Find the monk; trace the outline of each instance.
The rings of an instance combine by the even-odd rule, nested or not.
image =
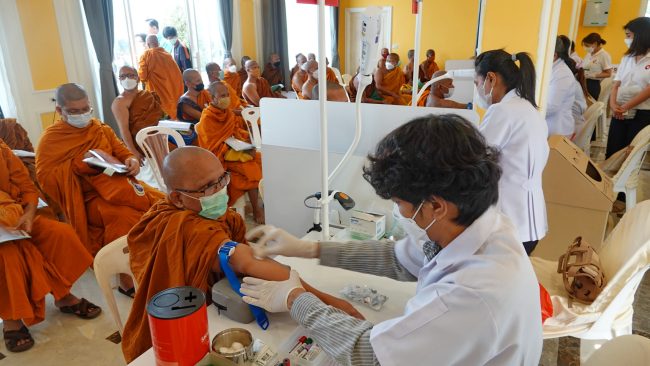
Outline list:
[[[136,68],[128,66],[122,66],[119,71],[118,77],[124,90],[113,102],[111,106],[111,110],[116,118],[122,140],[131,153],[142,163],[144,159],[143,153],[136,142],[136,136],[139,131],[146,127],[157,126],[158,122],[163,118],[164,113],[162,109],[160,99],[156,93],[145,90],[138,90],[138,85],[140,81]]]
[[[210,62],[208,63],[207,63],[205,68],[208,76],[209,83],[220,80],[220,74],[222,70],[220,66],[216,63],[214,62]]]
[[[235,62],[233,58],[226,58],[224,61],[224,77],[223,81],[229,84],[236,92],[237,97],[241,99],[242,93],[242,79],[237,71],[237,67]]]
[[[239,243],[228,262],[235,273],[242,276],[257,275],[261,278],[279,280],[288,279],[290,268],[268,259],[256,259],[245,239],[246,226],[241,216],[229,209],[222,199],[209,207],[198,200],[203,197],[214,196],[224,196],[230,177],[220,162],[210,151],[196,147],[184,147],[172,151],[165,159],[162,172],[166,185],[171,189],[166,199],[155,204],[129,234],[128,239],[132,270],[139,285],[130,314],[125,326],[122,342],[122,347],[126,361],[130,362],[151,347],[150,332],[146,315],[146,305],[153,295],[167,288],[179,286],[193,286],[209,294],[216,279],[223,275],[217,253],[219,249],[225,242],[234,241]],[[321,292],[304,283],[305,288],[329,304],[359,318],[363,318],[348,302]]]
[[[290,78],[293,79],[294,74],[300,70],[300,66],[304,63],[307,62],[307,58],[302,53],[298,53],[296,56],[296,64],[292,67],[290,75]]]
[[[59,86],[55,91],[56,111],[62,118],[47,129],[41,138],[39,147],[36,154],[36,171],[38,180],[46,194],[62,207],[68,220],[87,249],[94,256],[105,245],[126,234],[147,210],[159,199],[163,197],[160,192],[138,181],[134,178],[140,171],[140,162],[117,137],[111,128],[92,116],[92,112],[86,91],[79,85],[71,83]],[[127,175],[103,173],[103,169],[94,167],[84,162],[83,158],[94,157],[88,150],[93,150],[106,161],[125,164]],[[133,294],[133,285],[128,276],[122,275],[120,290],[128,296]]]
[[[303,84],[301,93],[303,99],[310,100],[312,99],[312,91],[314,86],[318,85],[318,65],[317,61],[308,61],[307,63],[303,64],[302,69],[308,76],[307,80]]]
[[[405,84],[408,85],[413,86],[414,64],[414,50],[412,49],[408,51],[407,56],[409,61],[405,67],[404,66]]]
[[[307,57],[307,61],[316,61],[316,57],[314,53],[308,53]]]
[[[211,104],[206,108],[196,129],[199,136],[198,141],[200,146],[213,152],[219,159],[231,175],[231,183],[228,187],[229,206],[233,205],[244,193],[248,193],[256,222],[264,223],[264,212],[259,197],[258,186],[262,177],[261,154],[253,150],[245,151],[235,151],[224,142],[232,136],[239,140],[251,143],[250,136],[244,120],[233,112],[229,105],[229,93],[224,83],[216,82],[210,85],[208,89],[212,98]]]
[[[420,64],[419,78],[422,83],[425,83],[433,78],[434,73],[440,70],[435,60],[435,52],[432,48],[426,51],[426,60]]]
[[[41,322],[45,315],[45,296],[51,293],[55,300],[55,304],[62,312],[73,314],[83,319],[91,319],[97,317],[102,309],[85,299],[79,299],[71,293],[71,287],[92,263],[92,258],[70,225],[48,219],[37,214],[37,207],[39,192],[31,180],[28,171],[21,161],[4,142],[0,139],[0,229],[21,229],[32,237],[0,243],[0,313],[0,317],[3,321],[3,332],[6,348],[11,352],[20,352],[28,350],[35,343],[27,327]]]
[[[198,70],[192,69],[188,69],[184,71],[182,76],[187,92],[179,98],[177,106],[177,114],[179,120],[196,124],[200,120],[203,109],[209,104],[211,99],[205,88],[202,78]],[[217,75],[217,80],[219,80]]]
[[[362,97],[362,103],[381,104],[385,104],[383,99],[377,90],[373,75],[373,79],[370,85],[365,88]],[[357,69],[357,73],[350,81],[348,87],[351,101],[356,101],[361,76]]]
[[[276,53],[274,53],[269,56],[269,60],[265,66],[262,76],[267,80],[272,87],[272,89],[276,89],[274,87],[281,89],[278,85],[284,84],[284,76],[282,70],[282,64],[280,56]]]
[[[292,89],[296,92],[298,99],[304,99],[302,92],[302,88],[305,83],[309,78],[308,72],[302,69],[302,68],[307,62],[306,58],[302,57],[301,61],[305,60],[301,64],[300,62],[300,66],[297,71],[293,74],[292,81]]]
[[[253,60],[248,60],[245,65],[248,76],[246,81],[243,86],[242,95],[247,103],[256,107],[259,107],[261,99],[266,97],[273,98],[285,98],[281,93],[272,91],[268,81],[263,77],[261,75],[259,66],[257,62]]]
[[[147,44],[148,48],[141,57],[139,63],[139,69],[138,73],[140,78],[145,84],[146,90],[156,92],[161,100],[161,107],[165,113],[174,121],[177,117],[176,106],[178,100],[183,93],[183,83],[180,69],[170,54],[161,47],[159,48],[158,39],[154,34],[147,36]]]
[[[333,82],[338,83],[339,81],[335,73],[332,68],[329,67],[329,61],[327,57],[326,59],[326,67],[327,65],[326,72],[326,80],[329,82]]]
[[[452,77],[435,82],[423,93],[418,102],[418,106],[434,107],[439,108],[462,109],[468,109],[468,104],[459,103],[448,99],[453,95],[454,87]],[[438,71],[432,75],[435,78],[445,75],[447,71]]]
[[[401,105],[406,105],[406,103],[403,99],[401,93],[401,89],[405,79],[403,73],[398,66],[400,56],[395,53],[391,53],[384,63],[383,59],[379,61],[379,68],[375,71],[374,78],[375,76],[376,87],[386,104]]]
[[[243,86],[248,77],[248,73],[245,66],[247,61],[251,60],[252,59],[248,56],[243,56],[241,60],[241,67],[239,71],[238,71],[242,85]],[[240,94],[241,97],[244,94]]]
[[[344,88],[339,84],[335,82],[329,82],[329,80],[326,84],[327,94],[327,101],[345,102],[349,102],[348,97]],[[312,100],[319,100],[319,88],[317,84],[312,90]]]

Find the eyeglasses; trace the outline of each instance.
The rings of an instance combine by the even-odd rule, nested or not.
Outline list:
[[[174,189],[177,191],[182,193],[197,194],[203,194],[200,196],[207,196],[215,193],[222,190],[224,188],[230,183],[230,172],[226,172],[215,182],[207,185],[197,190]]]
[[[124,75],[119,75],[119,80],[125,80],[127,78],[131,79],[135,79],[139,76],[136,74],[122,74]]]

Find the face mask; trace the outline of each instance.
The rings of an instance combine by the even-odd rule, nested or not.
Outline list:
[[[229,107],[231,102],[230,97],[222,97],[224,98],[220,98],[215,105],[218,109],[224,110]]]
[[[444,98],[446,99],[450,98],[453,94],[455,89],[456,88],[452,87],[447,89],[449,90],[445,93],[444,94]]]
[[[178,38],[176,37],[174,38],[169,39],[169,42],[173,45],[175,45],[178,40]]]
[[[225,214],[228,208],[228,200],[227,187],[225,187],[220,191],[215,193],[209,196],[205,196],[198,199],[201,205],[201,210],[198,214],[202,217],[212,220],[216,220]],[[178,192],[188,197],[195,199],[197,198],[186,194],[182,192]]]
[[[414,219],[422,207],[424,202],[422,202],[414,214],[411,218],[406,218],[402,216],[399,210],[399,207],[396,203],[394,206],[393,213],[394,217],[398,220],[400,225],[406,233],[419,246],[424,242],[430,240],[426,231],[436,222],[435,218],[426,228],[422,228],[416,223]]]
[[[273,63],[273,65],[274,67],[279,68],[281,64],[281,62],[277,62]]]
[[[120,83],[122,87],[126,90],[132,90],[136,88],[138,83],[136,79],[126,78],[124,80],[120,80]]]
[[[486,96],[485,91],[485,86],[486,80],[484,80],[483,85],[477,88],[475,92],[476,93],[477,93],[475,96],[478,102],[479,107],[483,109],[488,109],[492,104],[492,99],[493,85],[490,91]]]
[[[237,69],[235,65],[232,65],[228,67],[228,71],[231,73],[233,73],[237,72]]]
[[[219,73],[219,79],[223,79],[224,77],[224,72],[222,69]]]
[[[317,70],[313,72],[312,75],[315,79],[318,79],[318,70]]]
[[[389,62],[385,62],[387,63],[385,65],[387,70],[393,70],[395,67],[395,65]]]
[[[89,112],[81,114],[73,115],[66,115],[66,122],[72,126],[78,128],[83,128],[89,125],[90,122],[92,118],[92,108]]]
[[[627,47],[630,48],[633,41],[633,39],[631,38],[625,38],[624,41]]]
[[[204,91],[204,84],[202,83],[198,83],[200,84],[195,85],[194,90],[198,92],[202,91],[203,89]]]
[[[587,53],[589,54],[593,53],[594,49],[594,47],[586,47],[584,48]]]

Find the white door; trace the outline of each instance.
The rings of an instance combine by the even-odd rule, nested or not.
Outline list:
[[[360,62],[361,36],[360,32],[361,28],[361,15],[367,8],[347,8],[345,16],[345,28],[346,32],[345,37],[346,50],[345,57],[345,73],[352,75],[355,74]],[[382,41],[381,48],[385,47],[391,49],[392,12],[392,6],[381,7],[382,11]]]

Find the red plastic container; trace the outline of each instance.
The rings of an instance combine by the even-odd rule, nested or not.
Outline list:
[[[186,286],[167,289],[156,294],[150,301],[147,307],[148,317],[156,363],[159,366],[177,365],[182,366],[192,366],[202,359],[210,350],[207,315],[205,297],[202,291],[193,287]]]

